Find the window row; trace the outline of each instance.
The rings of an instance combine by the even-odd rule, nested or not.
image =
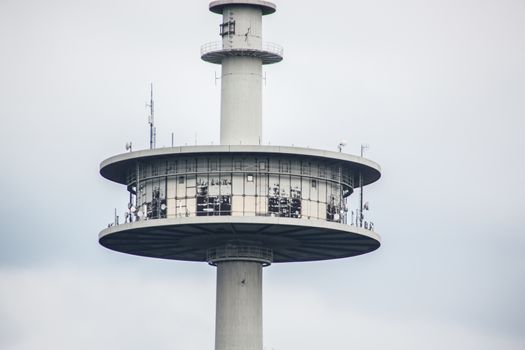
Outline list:
[[[352,171],[339,165],[312,158],[304,161],[304,158],[282,157],[259,158],[251,157],[221,157],[203,158],[188,157],[174,160],[166,159],[140,163],[137,170],[132,168],[128,176],[128,184],[132,184],[139,180],[166,175],[181,174],[191,174],[211,172],[219,172],[272,173],[302,175],[343,182],[352,187],[354,186],[354,175]]]
[[[271,216],[301,218],[312,218],[339,222],[342,218],[344,209],[343,186],[336,183],[303,177],[262,174],[240,174],[230,173],[218,175],[208,174],[161,177],[140,182],[135,192],[134,203],[129,206],[133,208],[137,219],[194,216],[229,215],[238,216]]]

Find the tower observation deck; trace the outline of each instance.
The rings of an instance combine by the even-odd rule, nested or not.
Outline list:
[[[354,190],[377,181],[381,175],[379,165],[370,160],[345,153],[294,147],[262,146],[262,65],[280,62],[283,58],[283,49],[278,45],[262,42],[262,17],[276,12],[276,7],[272,2],[257,0],[220,0],[209,3],[210,12],[222,15],[219,33],[222,41],[204,45],[201,49],[201,60],[221,65],[221,145],[173,147],[135,151],[110,157],[101,163],[100,172],[104,178],[126,186],[129,198],[128,210],[123,223],[116,222],[100,232],[99,241],[104,247],[128,254],[167,259],[205,262],[217,267],[216,350],[262,350],[262,268],[273,263],[310,261],[343,258],[368,253],[380,247],[380,236],[374,232],[372,224],[357,220],[349,220],[347,202]]]

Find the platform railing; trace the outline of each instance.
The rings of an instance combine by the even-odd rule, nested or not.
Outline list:
[[[207,249],[207,260],[210,264],[215,265],[219,262],[226,261],[233,261],[237,260],[246,261],[256,261],[261,263],[266,266],[270,265],[273,260],[273,251],[269,248],[253,246],[248,246],[226,245],[226,246]]]
[[[283,56],[284,50],[282,46],[272,42],[263,42],[261,48],[229,48],[224,46],[222,41],[215,41],[213,42],[209,42],[201,46],[200,52],[202,56],[214,52],[224,51],[247,50],[254,50],[267,52],[275,54],[279,56]]]
[[[351,210],[349,214],[345,211],[341,211],[339,216],[332,219],[315,216],[297,215],[279,215],[278,213],[260,212],[248,212],[227,210],[221,211],[217,211],[208,215],[203,215],[203,213],[190,212],[190,211],[169,214],[165,213],[154,217],[150,217],[133,213],[129,210],[124,212],[124,215],[120,216],[115,210],[114,221],[106,225],[109,227],[132,222],[152,220],[163,219],[172,219],[192,217],[222,216],[235,217],[241,217],[245,216],[250,217],[278,217],[307,220],[318,220],[339,223],[352,226],[357,227],[371,231],[374,231],[374,223],[370,219],[363,216],[362,221],[358,215],[359,209]],[[121,222],[121,216],[123,219]]]

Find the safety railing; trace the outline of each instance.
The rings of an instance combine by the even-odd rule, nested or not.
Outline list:
[[[249,50],[253,50],[267,52],[283,57],[284,50],[282,46],[272,42],[263,42],[261,48],[252,48],[248,47],[242,48],[229,48],[224,46],[222,41],[217,41],[213,42],[209,42],[201,46],[200,52],[202,56],[215,52],[226,51]]]
[[[231,261],[240,260],[255,261],[263,263],[263,265],[270,265],[273,260],[273,253],[272,249],[261,247],[251,246],[247,246],[225,245],[227,246],[207,249],[207,260],[210,264],[214,265],[219,262],[224,261]]]
[[[217,210],[210,212],[198,212],[188,210],[182,211],[179,208],[177,213],[167,213],[166,208],[159,208],[159,212],[152,215],[145,214],[133,207],[119,216],[115,210],[114,221],[107,225],[108,227],[120,225],[122,223],[128,223],[140,221],[163,219],[172,219],[194,217],[219,216],[241,217],[245,216],[252,217],[275,217],[290,218],[308,220],[319,220],[344,224],[361,228],[372,231],[374,231],[374,223],[368,218],[362,217],[358,215],[360,209],[352,210],[341,210],[323,215],[313,215],[295,214],[290,212],[284,213],[249,211]],[[121,222],[121,217],[124,219]]]

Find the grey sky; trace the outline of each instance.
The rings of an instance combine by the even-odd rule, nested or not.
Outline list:
[[[356,258],[318,263],[273,265],[264,271],[265,349],[269,349],[507,349],[525,349],[525,235],[524,228],[525,168],[522,154],[525,149],[525,2],[521,0],[324,1],[316,6],[302,1],[280,0],[276,14],[265,17],[264,39],[284,45],[285,61],[265,68],[263,136],[265,143],[335,149],[340,138],[350,141],[345,151],[357,154],[362,141],[372,145],[366,155],[383,166],[383,178],[365,192],[377,230],[383,237],[383,246],[377,252]],[[4,0],[0,3],[0,155],[4,165],[0,174],[2,226],[0,230],[0,348],[5,349],[212,349],[214,330],[214,269],[207,265],[147,259],[111,252],[97,245],[97,233],[112,220],[113,207],[125,208],[126,190],[99,177],[97,164],[107,157],[124,151],[125,142],[132,141],[137,149],[148,146],[147,114],[144,105],[151,80],[155,85],[159,146],[169,146],[172,131],[177,144],[218,143],[220,87],[214,85],[214,72],[221,68],[200,61],[199,45],[217,39],[219,18],[207,11],[208,1],[50,1]]]

